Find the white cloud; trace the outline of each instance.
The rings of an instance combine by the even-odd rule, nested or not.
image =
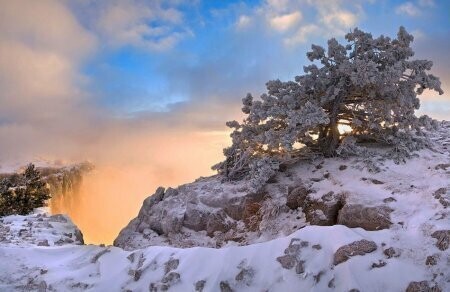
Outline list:
[[[302,26],[298,29],[294,35],[285,39],[285,44],[289,46],[305,43],[311,35],[319,32],[320,30],[318,26],[314,24],[307,24],[309,25]]]
[[[243,29],[249,26],[251,22],[251,18],[247,15],[241,15],[238,19],[236,23],[236,27],[239,29]]]
[[[322,19],[325,24],[330,27],[336,27],[334,26],[345,27],[350,28],[356,25],[358,19],[357,15],[348,11],[337,11],[337,12],[324,15]]]
[[[285,31],[290,29],[299,23],[299,22],[302,18],[302,15],[300,11],[295,11],[295,12],[282,15],[278,16],[276,16],[270,19],[270,24],[273,29],[280,31]]]
[[[420,15],[421,12],[417,6],[411,2],[406,2],[396,8],[395,12],[400,15],[404,15],[405,14],[408,16],[412,17]]]
[[[0,11],[0,89],[0,117],[14,117],[21,120],[48,119],[58,115],[66,114],[71,106],[81,103],[86,96],[80,89],[80,85],[86,80],[79,72],[82,62],[96,50],[97,39],[83,28],[69,10],[59,1],[34,2],[17,0],[5,2]]]
[[[120,47],[120,46],[131,45],[152,50],[157,50],[161,51],[170,49],[183,39],[192,35],[192,33],[184,24],[184,17],[181,11],[173,7],[167,7],[158,2],[147,2],[138,0],[132,1],[112,1],[104,2],[102,7],[98,9],[98,14],[95,21],[97,30],[107,44]],[[91,8],[89,6],[85,9]]]

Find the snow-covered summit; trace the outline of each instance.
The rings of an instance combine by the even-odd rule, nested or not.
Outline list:
[[[21,226],[40,223],[43,215],[15,216],[3,218],[2,225],[17,226],[9,230],[10,241],[0,246],[0,291],[28,290],[51,291],[401,291],[450,291],[450,208],[450,123],[442,123],[441,129],[432,134],[434,148],[422,150],[404,164],[395,164],[378,156],[364,157],[320,159],[293,165],[272,179],[262,193],[252,193],[244,182],[223,181],[220,176],[203,178],[175,189],[158,189],[154,195],[146,199],[140,212],[121,233],[113,246],[78,245],[66,242],[59,246],[55,244],[61,229],[43,233],[55,236],[48,240],[50,246],[37,246],[39,232],[32,232],[20,239]],[[48,222],[55,228],[62,227]],[[375,167],[380,171],[371,172]]]

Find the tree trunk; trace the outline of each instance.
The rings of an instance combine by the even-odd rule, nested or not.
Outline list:
[[[330,118],[330,122],[326,128],[328,129],[323,141],[322,151],[325,157],[331,157],[335,156],[337,147],[338,147],[340,138],[340,134],[338,128],[338,119],[339,107],[343,99],[343,96],[338,96],[334,101],[332,107],[329,118]]]

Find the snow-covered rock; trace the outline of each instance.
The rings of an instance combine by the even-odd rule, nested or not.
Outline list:
[[[45,246],[60,246],[69,244],[78,245],[84,244],[83,236],[80,230],[73,223],[68,216],[59,214],[55,215],[49,215],[42,207],[34,213],[26,216],[20,215],[13,215],[0,218],[0,248],[7,246],[22,247]]]

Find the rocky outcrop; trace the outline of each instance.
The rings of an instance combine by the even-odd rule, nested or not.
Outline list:
[[[377,246],[375,242],[366,240],[362,240],[356,241],[349,244],[341,247],[335,252],[334,256],[333,265],[337,265],[346,261],[352,257],[357,255],[362,256],[368,253],[370,253],[376,250]]]
[[[220,194],[215,196],[209,193],[216,190],[208,190],[209,184],[196,183],[182,186],[176,189],[169,188],[166,190],[161,187],[156,190],[155,194],[145,199],[137,218],[133,219],[126,228],[122,230],[114,242],[116,246],[123,247],[128,246],[134,237],[141,235],[151,246],[153,237],[161,237],[175,245],[178,245],[173,240],[185,231],[191,230],[210,237],[236,230],[239,224],[241,232],[254,231],[259,227],[261,204],[265,197],[265,193],[248,193],[244,192],[231,195],[219,189]],[[184,246],[190,246],[186,241]]]
[[[339,212],[337,219],[337,224],[344,225],[351,228],[355,228],[359,227],[369,231],[373,231],[378,230],[389,228],[392,224],[390,220],[390,214],[393,210],[386,206],[381,206],[369,207],[359,204],[346,204]]]

